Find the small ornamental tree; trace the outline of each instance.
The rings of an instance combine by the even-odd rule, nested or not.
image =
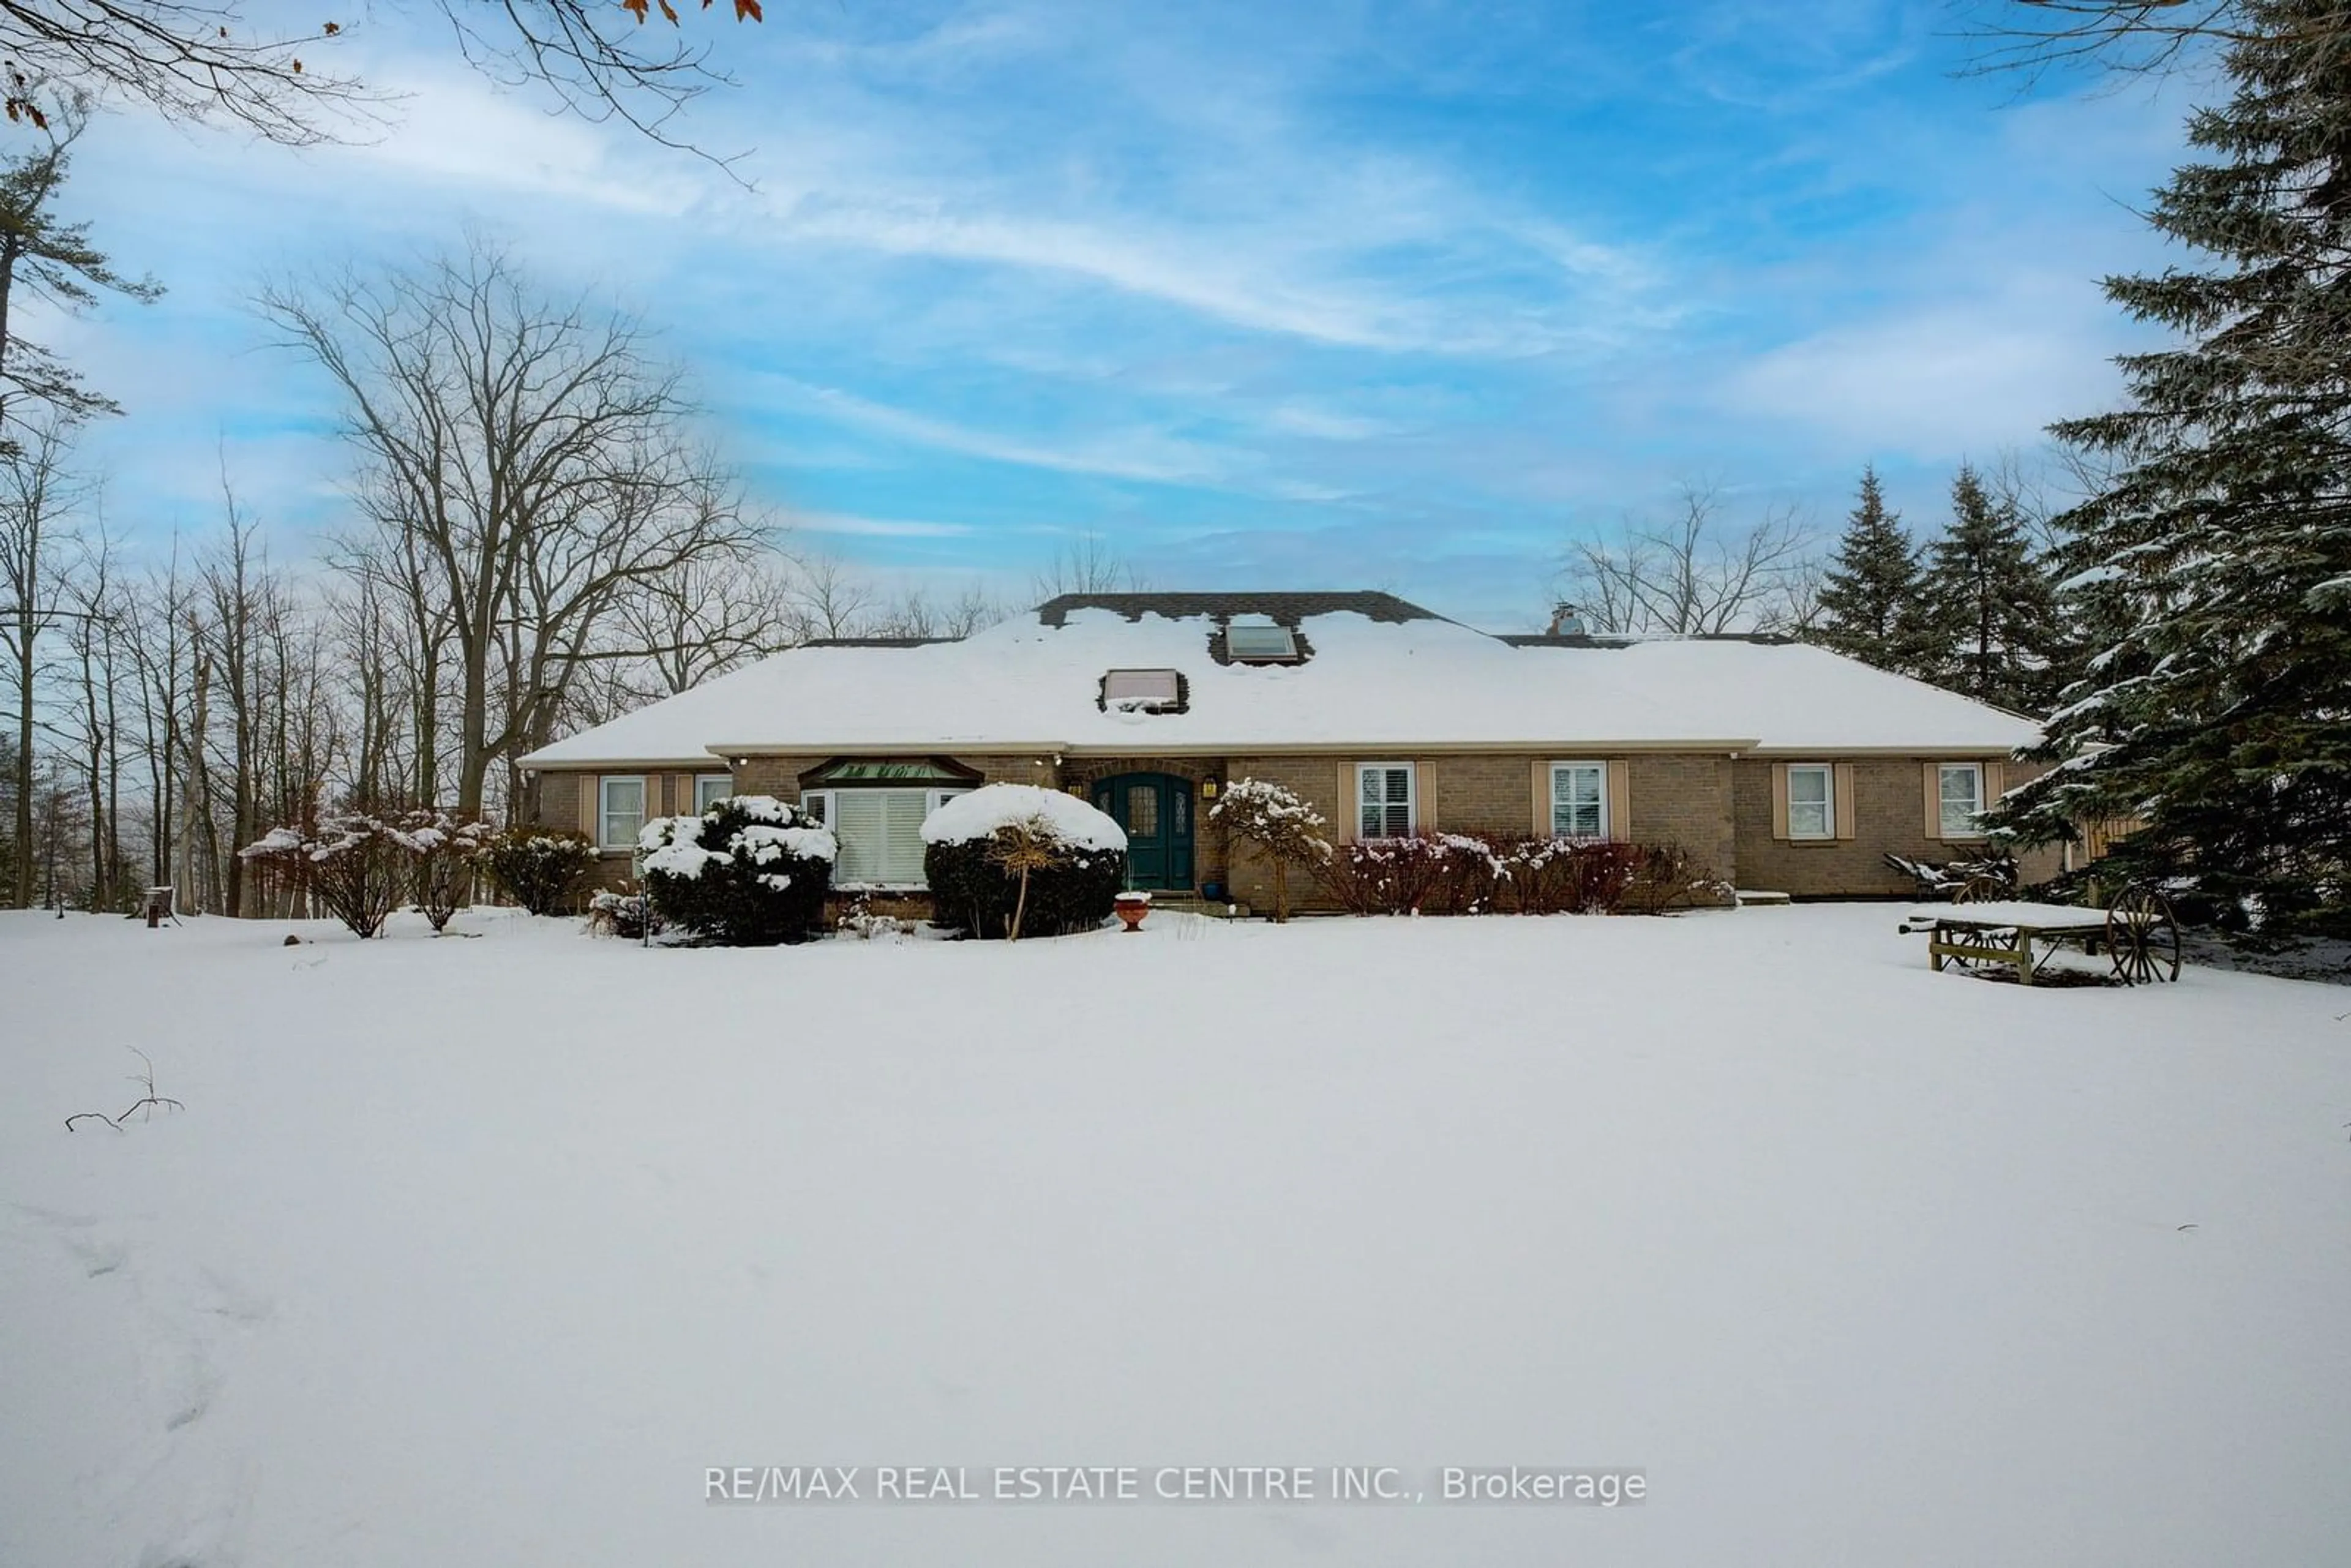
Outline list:
[[[1245,779],[1229,786],[1209,814],[1225,823],[1231,834],[1261,851],[1271,865],[1275,922],[1286,922],[1290,913],[1288,873],[1292,863],[1314,867],[1329,862],[1332,848],[1322,833],[1327,821],[1289,788],[1270,781]]]
[[[1031,872],[1050,870],[1059,861],[1062,850],[1051,823],[1040,815],[998,826],[988,841],[986,854],[988,862],[1018,879],[1018,892],[1013,910],[1005,917],[1005,940],[1017,942],[1026,913]]]
[[[392,829],[395,837],[411,856],[414,902],[436,934],[441,933],[471,890],[475,861],[493,834],[488,823],[466,821],[438,809],[420,809],[405,813]]]
[[[480,851],[480,864],[494,884],[533,916],[559,914],[573,904],[578,890],[597,864],[597,849],[583,833],[517,825],[490,840]]]
[[[990,785],[947,800],[924,822],[925,879],[934,897],[935,922],[985,938],[1061,935],[1095,928],[1108,919],[1126,873],[1126,838],[1113,819],[1076,797],[1032,785]]]
[[[378,935],[411,879],[412,852],[394,829],[379,818],[360,811],[323,816],[307,827],[277,827],[238,852],[242,859],[277,871],[292,888],[308,895],[363,940]]]
[[[722,799],[698,816],[662,817],[645,824],[640,837],[644,887],[654,912],[664,920],[722,946],[767,946],[804,940],[819,933],[838,845],[833,834],[799,810],[770,796],[752,795]]]

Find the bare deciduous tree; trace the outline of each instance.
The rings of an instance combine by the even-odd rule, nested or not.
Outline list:
[[[1744,531],[1726,522],[1719,489],[1686,481],[1680,487],[1676,513],[1662,524],[1632,517],[1615,538],[1594,535],[1571,543],[1562,585],[1593,630],[1618,633],[1717,634],[1732,632],[1782,630],[1802,622],[1811,540],[1791,508],[1774,507]]]
[[[13,798],[14,902],[17,907],[31,907],[36,886],[37,850],[34,819],[38,757],[36,733],[44,664],[43,637],[68,614],[62,592],[71,539],[68,521],[80,498],[78,486],[66,469],[70,431],[53,418],[30,428],[22,441],[0,444],[0,630],[5,630],[15,725]]]
[[[858,576],[837,557],[818,552],[799,559],[789,595],[802,623],[802,632],[806,638],[838,638],[863,635],[879,596],[873,586]]]
[[[172,121],[228,125],[281,145],[310,145],[383,123],[391,99],[332,65],[345,22],[318,17],[297,26],[250,21],[240,0],[0,0],[0,46],[9,68],[5,107],[8,119],[44,122],[56,112],[42,84],[56,83],[65,91],[137,103]],[[384,15],[433,14],[466,63],[502,84],[544,86],[565,110],[596,120],[617,120],[664,146],[689,147],[668,129],[675,113],[694,99],[730,78],[709,63],[709,48],[686,38],[677,7],[654,0],[667,27],[649,26],[646,0],[412,0],[380,5]],[[763,19],[759,0],[732,0],[737,22]]]
[[[344,401],[345,434],[361,454],[365,476],[355,495],[363,521],[341,542],[340,568],[392,592],[429,652],[444,643],[455,707],[455,808],[466,818],[479,817],[492,766],[517,757],[551,734],[566,691],[622,602],[634,589],[758,547],[759,530],[732,501],[728,485],[687,435],[693,409],[675,371],[653,359],[643,328],[626,316],[544,298],[501,249],[477,242],[462,254],[370,279],[348,273],[307,287],[272,286],[260,306],[285,342],[326,370]],[[437,704],[438,653],[418,688]]]
[[[1096,594],[1146,591],[1148,580],[1133,563],[1114,551],[1100,534],[1089,532],[1072,543],[1057,545],[1050,561],[1031,578],[1032,592],[1039,602],[1066,594]]]
[[[2135,75],[2165,73],[2179,67],[2202,45],[2237,43],[2253,36],[2273,36],[2280,26],[2297,26],[2313,42],[2339,46],[2351,36],[2351,11],[2319,9],[2299,18],[2268,15],[2255,18],[2253,0],[2000,0],[1995,17],[1974,29],[1986,47],[1975,68],[1981,71],[2021,70],[2036,77],[2053,68],[2089,65]]]

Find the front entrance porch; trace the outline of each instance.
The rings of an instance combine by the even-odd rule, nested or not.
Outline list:
[[[1166,773],[1129,772],[1097,779],[1091,789],[1092,804],[1113,818],[1128,837],[1129,883],[1137,889],[1189,891],[1196,883],[1194,784],[1183,777]]]

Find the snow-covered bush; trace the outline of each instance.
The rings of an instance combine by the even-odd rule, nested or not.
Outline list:
[[[1126,874],[1126,838],[1113,819],[1074,796],[1034,786],[998,784],[953,798],[929,815],[923,826],[925,878],[935,900],[935,921],[987,938],[1071,933],[1097,927],[1106,921]]]
[[[423,808],[405,812],[392,828],[395,837],[409,854],[414,901],[436,934],[444,930],[458,907],[471,893],[475,861],[492,837],[492,829],[485,821],[469,821],[439,809]]]
[[[1274,894],[1274,918],[1277,923],[1287,921],[1290,911],[1288,873],[1292,864],[1316,867],[1328,862],[1332,850],[1323,832],[1327,821],[1291,789],[1269,780],[1244,779],[1230,785],[1209,813],[1225,823],[1232,836],[1257,848],[1270,861]]]
[[[1311,869],[1333,903],[1351,914],[1462,915],[1486,913],[1497,906],[1498,889],[1506,886],[1510,869],[1489,841],[1473,835],[1426,831],[1413,835],[1358,841],[1338,847],[1331,856]]]
[[[589,935],[636,941],[660,935],[664,926],[659,914],[644,893],[599,890],[590,895],[587,925]]]
[[[768,795],[747,795],[719,800],[699,815],[660,818],[645,823],[639,840],[645,889],[660,916],[709,941],[730,946],[766,946],[805,939],[818,933],[838,847],[834,835],[794,807]]]
[[[584,833],[530,826],[516,826],[498,835],[482,852],[479,863],[494,883],[530,915],[545,916],[576,907],[576,894],[597,863],[597,850]]]
[[[239,852],[240,858],[283,880],[279,885],[314,900],[363,940],[377,936],[411,881],[413,851],[392,826],[369,812],[349,812],[323,816],[308,826],[278,826]]]
[[[1670,909],[1727,903],[1734,897],[1734,888],[1677,843],[1667,842],[1640,846],[1635,871],[1621,894],[1619,907],[1625,914],[1659,915]]]
[[[916,927],[913,921],[891,913],[874,911],[869,896],[860,895],[852,901],[836,921],[837,928],[843,934],[869,941],[884,938],[895,939],[912,935]]]
[[[1636,877],[1647,853],[1641,846],[1616,841],[1541,835],[1496,841],[1495,849],[1509,869],[1502,893],[1503,905],[1511,912],[1534,915],[1615,913]]]
[[[1466,915],[1494,913],[1572,914],[1654,913],[1677,904],[1714,901],[1714,885],[1680,848],[1573,838],[1424,832],[1411,836],[1362,841],[1340,846],[1313,870],[1325,893],[1344,911],[1360,915]]]

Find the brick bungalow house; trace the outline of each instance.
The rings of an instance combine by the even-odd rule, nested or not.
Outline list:
[[[1980,846],[1974,814],[2022,775],[2010,754],[2039,733],[2029,720],[1809,645],[1763,636],[1661,640],[1486,634],[1383,592],[1068,595],[967,640],[827,641],[783,653],[532,753],[542,821],[585,831],[604,849],[606,883],[625,880],[640,823],[733,793],[767,793],[808,806],[842,839],[836,884],[911,894],[922,889],[921,821],[946,796],[991,781],[1037,784],[1086,795],[1126,828],[1136,885],[1266,904],[1269,869],[1230,845],[1207,810],[1227,783],[1249,776],[1285,783],[1320,809],[1339,839],[1443,831],[1569,834],[1677,843],[1736,886],[1806,896],[1900,894],[1910,885],[1882,856],[1954,859]]]

